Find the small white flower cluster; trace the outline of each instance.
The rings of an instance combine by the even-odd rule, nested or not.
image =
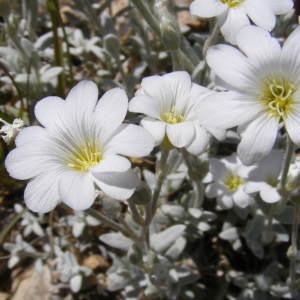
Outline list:
[[[272,31],[276,24],[276,15],[282,15],[287,13],[292,9],[294,4],[292,0],[213,0],[194,0],[190,7],[191,14],[204,18],[208,18],[217,17],[217,21],[226,40],[232,44],[236,44],[237,35],[241,28],[245,26],[250,25],[251,21],[258,26],[268,31]]]
[[[14,119],[14,120],[12,124],[11,124],[4,120],[0,118],[0,122],[4,124],[0,129],[0,135],[6,144],[10,144],[14,139],[16,136],[20,131],[23,128],[24,124],[23,120],[19,119],[20,118]]]

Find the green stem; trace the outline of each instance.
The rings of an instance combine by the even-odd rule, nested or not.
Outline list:
[[[151,203],[152,207],[151,206],[152,214],[153,215],[154,215],[156,211],[157,207],[157,204],[161,189],[166,176],[168,172],[168,166],[167,161],[169,154],[169,150],[167,149],[163,149],[161,153],[161,158],[159,163],[158,178],[156,184],[156,186],[154,190]]]
[[[157,179],[155,188],[153,193],[152,196],[151,202],[145,206],[145,223],[142,228],[143,229],[142,233],[142,237],[145,243],[145,248],[146,250],[150,248],[150,227],[151,221],[152,221],[156,211],[159,197],[163,183],[168,172],[168,166],[167,161],[169,153],[169,149],[163,149],[161,155],[160,161],[158,166],[159,168],[158,173],[158,177]]]
[[[24,209],[22,211],[17,214],[11,219],[9,223],[5,225],[3,229],[0,233],[0,244],[2,244],[6,236],[10,231],[17,223],[21,218],[23,215],[23,214],[28,210]]]
[[[10,73],[7,67],[0,61],[0,67],[3,71],[6,76],[8,76],[15,88],[17,92],[18,98],[21,99],[23,98],[22,93],[15,80],[14,79],[14,78]]]
[[[180,52],[179,50],[173,50],[175,51],[171,51],[171,55],[173,68],[173,71],[182,70],[184,69],[181,57]]]
[[[215,44],[217,40],[219,35],[220,29],[218,22],[216,21],[212,29],[210,36],[207,38],[203,47],[203,56],[205,59],[207,52],[208,48],[214,44]]]
[[[286,151],[282,166],[282,172],[280,181],[278,185],[278,189],[280,193],[281,192],[285,199],[286,198],[287,198],[288,191],[286,189],[286,183],[289,169],[291,161],[293,156],[294,150],[294,145],[289,136],[287,136],[287,142]]]
[[[102,213],[91,208],[87,210],[87,213],[93,217],[97,219],[103,223],[104,223],[116,231],[120,231],[123,232],[124,230],[124,228],[119,224],[111,219],[102,214]]]
[[[112,229],[116,231],[120,231],[122,233],[126,236],[128,236],[135,240],[139,239],[138,238],[136,234],[129,227],[127,223],[124,227],[125,220],[121,220],[122,224],[120,224],[107,217],[100,212],[91,208],[87,210],[87,213],[98,220],[112,228]]]
[[[122,63],[119,57],[119,56],[116,58],[118,67],[123,84],[124,87],[127,94],[129,98],[130,99],[133,95],[131,90],[130,92],[128,85],[128,81],[125,73],[123,67]]]
[[[148,5],[145,4],[145,1],[139,0],[131,0],[134,5],[140,12],[148,24],[151,28],[156,34],[156,35],[160,37],[161,34],[159,25],[155,17],[148,6]]]
[[[63,52],[61,40],[58,31],[60,22],[59,11],[59,4],[58,0],[48,0],[47,3],[47,7],[51,18],[54,43],[55,60],[55,64],[58,66],[64,67],[63,58]],[[65,76],[63,71],[58,77],[58,82],[57,91],[60,96],[64,96],[65,90]]]
[[[192,164],[190,160],[190,154],[184,149],[182,152],[185,162],[188,168],[188,172],[190,179],[191,179],[194,192],[194,200],[193,207],[196,208],[200,208],[202,205],[204,198],[204,187],[202,181],[199,177],[199,175],[197,171],[195,171],[195,167]]]
[[[145,221],[140,214],[137,209],[136,205],[129,199],[128,201],[129,209],[130,207],[132,217],[134,221],[138,224],[142,226],[144,226],[145,222]]]

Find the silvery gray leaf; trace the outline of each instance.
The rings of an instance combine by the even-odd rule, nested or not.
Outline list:
[[[70,287],[73,292],[76,293],[79,291],[80,291],[82,284],[82,275],[78,274],[71,278],[70,283]]]
[[[237,228],[233,227],[228,229],[227,229],[223,231],[219,234],[219,237],[224,240],[230,241],[234,241],[239,238],[239,236]]]
[[[184,217],[185,213],[185,211],[183,207],[178,205],[163,205],[161,208],[162,212],[164,213],[173,219],[178,221],[182,219]]]
[[[108,275],[108,290],[114,292],[112,291],[117,291],[124,288],[128,284],[129,280],[129,279],[122,276],[116,273],[112,273]]]
[[[168,249],[176,240],[178,238],[182,235],[185,230],[186,226],[184,225],[175,225],[171,227],[170,227],[163,231],[159,233],[155,234],[151,237],[151,247],[156,251],[160,253],[161,253]]]
[[[111,247],[119,249],[124,251],[128,251],[130,247],[133,243],[132,241],[120,233],[108,233],[100,236],[99,239],[106,244]]]
[[[166,251],[165,255],[170,258],[174,260],[178,259],[178,258],[180,255],[184,250],[187,242],[185,238],[183,237],[178,237],[172,246]]]

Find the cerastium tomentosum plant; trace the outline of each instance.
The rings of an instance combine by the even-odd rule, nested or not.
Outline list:
[[[149,1],[134,0],[126,2],[122,10],[116,11],[116,1],[76,1],[63,10],[58,0],[48,0],[45,6],[31,6],[26,0],[19,13],[4,11],[5,40],[0,48],[0,95],[13,100],[0,102],[1,136],[8,147],[17,146],[6,154],[5,167],[11,177],[27,181],[24,194],[26,208],[16,204],[14,217],[0,235],[2,242],[17,224],[19,231],[3,246],[9,253],[9,269],[22,264],[30,257],[39,271],[50,269],[53,276],[51,294],[89,293],[93,297],[119,291],[123,299],[140,299],[145,296],[151,299],[274,299],[297,299],[299,295],[299,261],[298,240],[300,171],[296,148],[300,145],[299,87],[300,83],[300,31],[291,17],[292,0],[193,0],[190,6],[183,6],[180,1],[163,0]],[[184,23],[182,16],[188,11],[202,18],[216,18],[208,32],[202,20],[192,19]],[[36,17],[40,9],[47,12],[45,20]],[[282,252],[287,252],[290,263],[287,268]]]

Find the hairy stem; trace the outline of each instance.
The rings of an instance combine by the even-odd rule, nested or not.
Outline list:
[[[0,233],[0,244],[2,244],[7,234],[8,234],[21,218],[23,215],[23,214],[28,210],[24,209],[22,211],[17,214],[4,226],[2,231]]]
[[[141,228],[143,229],[142,233],[142,237],[145,243],[145,248],[148,249],[150,248],[150,235],[149,228],[156,211],[159,197],[164,180],[168,172],[168,166],[167,161],[169,153],[169,150],[165,149],[163,149],[161,155],[160,161],[158,165],[158,177],[157,179],[155,188],[153,193],[152,196],[151,202],[146,205],[145,208],[145,223],[143,227]]]
[[[294,145],[289,136],[287,136],[287,140],[286,151],[284,159],[282,165],[282,172],[280,181],[277,188],[278,188],[279,192],[281,192],[285,199],[286,197],[287,199],[287,194],[286,185],[287,177],[291,161],[293,156],[294,150]]]
[[[112,228],[113,230],[122,232],[125,235],[130,237],[134,239],[135,239],[138,237],[134,234],[133,236],[133,232],[130,230],[125,226],[118,223],[107,217],[100,212],[91,208],[87,210],[87,213],[98,220]]]
[[[220,29],[218,22],[216,21],[213,27],[210,35],[206,40],[203,47],[203,56],[205,59],[207,52],[208,48],[217,42],[217,40],[219,35]]]
[[[169,150],[167,149],[163,149],[161,155],[160,161],[159,164],[158,177],[155,188],[153,194],[151,203],[152,205],[152,215],[154,215],[156,211],[157,207],[157,204],[161,189],[165,178],[168,172],[168,168],[167,161],[169,154]]]
[[[188,168],[188,174],[192,182],[192,184],[194,192],[194,200],[193,207],[196,208],[200,208],[202,205],[204,198],[204,187],[201,179],[198,173],[198,170],[195,170],[195,168],[191,162],[190,159],[190,154],[185,150],[183,150],[182,153],[185,161]]]

